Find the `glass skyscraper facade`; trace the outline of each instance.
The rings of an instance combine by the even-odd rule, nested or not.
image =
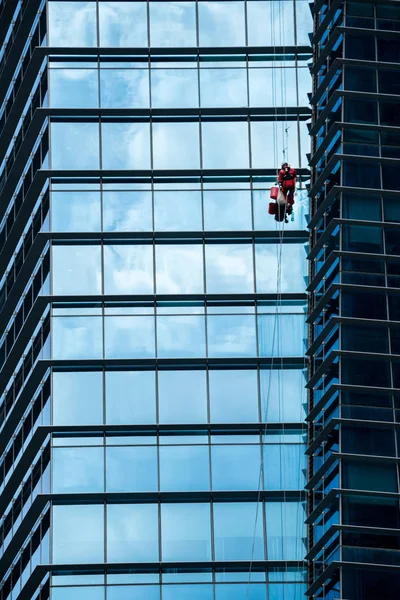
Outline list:
[[[0,545],[0,600],[301,600],[306,590],[306,401],[307,295],[308,136],[312,16],[308,0],[228,1],[115,1],[1,0],[0,5],[0,311]],[[289,160],[299,175],[294,217],[283,230],[268,213],[269,191],[283,158]]]
[[[313,66],[311,188],[310,315],[309,440],[309,504],[308,509],[310,580],[308,595],[319,599],[374,600],[378,598],[393,600],[399,597],[400,581],[399,441],[400,377],[399,231],[400,215],[398,172],[400,153],[400,3],[383,1],[359,2],[350,0],[343,2],[321,0],[314,2]]]

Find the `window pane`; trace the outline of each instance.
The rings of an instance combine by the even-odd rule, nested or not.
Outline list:
[[[156,245],[156,277],[157,293],[162,294],[191,294],[202,293],[204,289],[203,260],[203,246],[198,244],[184,245],[159,245]]]
[[[52,475],[52,489],[53,493],[100,493],[104,491],[104,451],[102,447],[88,448],[79,447],[81,448],[53,448],[52,462],[53,466]]]
[[[247,94],[247,77],[245,68],[200,68],[200,75],[201,106],[214,108],[219,107],[244,107],[248,105]]]
[[[190,504],[162,504],[161,509],[162,543],[162,561],[168,561],[183,560],[187,561],[194,560],[211,560],[211,538],[210,515],[210,506],[207,504],[188,503]]]
[[[208,357],[251,357],[257,354],[256,342],[255,321],[254,315],[208,315],[207,320],[208,344]]]
[[[158,586],[147,585],[137,586],[128,586],[107,586],[107,600],[132,600],[135,596],[141,600],[160,600],[160,587]]]
[[[241,46],[245,45],[245,31],[244,8],[244,2],[240,1],[206,1],[198,3],[199,16],[200,46]]]
[[[282,444],[264,444],[264,489],[269,490],[300,490],[304,488],[305,484],[305,478],[304,473],[306,468],[305,453],[305,446],[297,444],[285,443],[289,441],[289,436],[283,436]],[[268,442],[268,435],[266,439]]]
[[[305,409],[303,405],[306,399],[306,393],[305,386],[306,382],[303,370],[288,370],[260,370],[261,411],[262,419],[268,422],[302,422],[305,417]]]
[[[105,356],[108,358],[150,358],[155,356],[155,343],[154,320],[153,316],[107,316],[105,319]]]
[[[209,370],[209,376],[211,411],[211,422],[221,423],[242,422],[254,422],[258,421],[258,403],[257,370]]]
[[[202,122],[203,167],[207,169],[225,169],[248,168],[249,164],[248,126],[246,122]],[[206,3],[202,2],[200,6]]]
[[[115,122],[109,123],[102,123],[102,168],[119,170],[146,169],[150,169],[150,127],[148,123],[119,123]]]
[[[254,288],[252,247],[247,244],[206,244],[205,248],[206,256],[206,281],[208,293],[254,293]]]
[[[267,548],[267,558],[270,560],[301,560],[306,550],[303,540],[306,530],[304,523],[305,515],[304,507],[299,502],[266,502],[265,506],[266,514]]]
[[[101,270],[101,247],[96,245],[69,246],[64,246],[52,245],[52,259],[53,287],[52,291],[54,295],[75,294],[88,295],[97,294],[101,294],[102,281]]]
[[[207,422],[207,399],[206,376],[205,371],[195,370],[191,371],[158,371],[159,415],[160,423],[202,423]]]
[[[70,122],[71,123],[52,122],[50,130],[51,134],[50,149],[51,147],[51,163],[52,169],[76,169],[80,170],[99,169],[99,128],[98,123]]]
[[[288,123],[287,127],[284,121],[278,121],[275,123],[271,121],[267,122],[252,122],[250,126],[251,128],[251,143],[252,165],[255,168],[275,168],[277,163],[284,159],[295,164],[298,160],[298,141],[297,126],[293,123]],[[274,151],[271,153],[271,145],[274,144]],[[309,145],[307,141],[306,148],[309,153]],[[288,129],[288,135],[286,135],[285,129]]]
[[[264,1],[253,1],[247,2],[248,40],[248,45],[265,46],[294,45],[294,29],[293,6],[292,0],[281,0],[279,3],[274,0],[268,0]],[[285,22],[285,38],[283,45],[280,40],[279,27],[275,25],[281,22]],[[300,3],[297,0],[296,5]],[[310,43],[308,39],[307,46]]]
[[[198,76],[197,69],[167,69],[153,68],[151,71],[151,76],[152,108],[190,108],[199,106],[198,89]],[[159,3],[160,7],[165,3]]]
[[[104,562],[104,506],[100,505],[53,505],[52,525],[53,533],[53,563],[81,563]]]
[[[231,490],[254,490],[259,488],[260,464],[260,447],[257,445],[241,445],[237,446],[231,445],[212,446],[212,481],[213,489],[222,491]]]
[[[195,191],[178,191],[166,192],[154,192],[155,231],[182,231],[193,230],[202,231],[202,215],[201,192]]]
[[[263,525],[263,516],[262,505],[259,506],[257,521],[256,522],[257,506],[253,501],[248,503],[214,503],[214,521],[215,555],[215,560],[249,560],[253,557],[256,560],[262,560],[264,556]],[[254,542],[254,553],[252,553],[253,544]]]
[[[201,491],[210,489],[209,464],[209,451],[207,446],[165,446],[160,448],[160,487],[161,491]]]
[[[158,491],[157,448],[145,446],[131,447],[108,447],[106,450],[106,486],[107,492],[137,492]]]
[[[150,104],[149,95],[149,75],[147,69],[120,69],[100,68],[100,105],[105,108],[148,108]]]
[[[49,35],[49,45],[61,47],[72,47],[74,46],[87,47],[97,46],[96,23],[96,3],[84,1],[82,2],[72,1],[62,2],[50,1],[48,5]]]
[[[219,584],[215,586],[216,594],[216,600],[265,600],[266,596],[266,588],[265,584],[252,584],[248,585],[247,583],[236,583],[232,584]],[[279,598],[274,598],[274,600],[284,600],[297,600],[294,598],[288,598],[282,594]],[[268,600],[271,600],[271,596],[267,595]]]
[[[195,2],[156,2],[152,1],[150,4],[150,27],[151,45],[157,47],[193,47],[197,45],[196,38],[196,17]]]
[[[102,321],[101,317],[86,317],[52,317],[52,324],[53,333],[52,340],[52,356],[56,359],[100,358],[103,356],[102,330]]]
[[[214,190],[212,191],[204,191],[204,228],[211,231],[222,230],[252,230],[252,225],[251,195],[249,190],[226,190],[220,191]]]
[[[101,217],[100,192],[69,191],[71,192],[51,192],[51,227],[52,231],[76,232],[87,232],[100,231],[101,227]]]
[[[99,424],[103,423],[103,384],[101,372],[53,372],[52,393],[52,413],[54,425],[72,425]]]
[[[138,192],[111,191],[109,192],[103,192],[103,225],[104,231],[152,231],[152,203],[151,192],[142,191]]]
[[[104,245],[104,294],[154,294],[153,269],[153,245],[124,245]]]
[[[297,37],[296,41],[297,45],[303,45],[310,46],[310,39],[308,34],[312,33],[313,27],[312,15],[310,11],[309,4],[307,0],[296,0],[296,17]],[[288,11],[285,15],[289,16]]]
[[[100,46],[123,47],[142,47],[148,45],[147,36],[147,17],[146,2],[127,1],[121,2],[107,2],[103,0],[99,4],[99,18],[100,40]]]
[[[146,423],[155,423],[156,418],[155,395],[155,375],[154,371],[115,371],[106,373],[106,420],[107,424]]]
[[[181,358],[201,357],[205,356],[206,351],[205,342],[205,324],[203,316],[159,316],[157,319],[157,347],[158,357],[163,358]]]
[[[61,588],[54,587],[52,588],[51,597],[52,600],[69,600],[72,596],[76,600],[104,600],[104,588],[100,586],[96,587],[89,586],[80,588],[75,586],[73,587],[59,587]]]
[[[60,108],[68,107],[69,108],[90,108],[98,106],[98,74],[96,69],[61,69],[53,68],[49,70],[49,98],[51,107]]]
[[[259,352],[260,356],[303,356],[305,350],[304,341],[306,336],[305,327],[305,318],[303,315],[283,314],[279,314],[274,336],[274,327],[275,315],[260,315],[258,318],[258,332]]]
[[[158,540],[158,506],[153,504],[118,505],[114,504],[107,504],[107,560],[111,562],[136,562],[159,561]]]
[[[154,169],[194,169],[199,168],[200,164],[199,151],[199,124],[195,122],[171,123],[153,123],[153,147]]]
[[[194,584],[181,584],[177,585],[166,585],[162,586],[162,596],[163,600],[213,600],[213,586],[205,584],[194,585]]]
[[[255,248],[256,264],[256,271],[257,291],[265,293],[276,293],[277,289],[277,269],[279,258],[282,265],[280,284],[282,293],[290,293],[303,291],[305,286],[305,282],[304,278],[307,274],[307,268],[306,253],[303,244],[283,244],[281,248],[278,244],[256,244]]]

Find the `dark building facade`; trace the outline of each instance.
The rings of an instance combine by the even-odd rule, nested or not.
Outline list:
[[[306,294],[308,233],[306,229],[309,138],[308,134],[312,16],[307,0],[161,1],[125,0],[0,0],[0,600],[300,600],[307,587],[305,506],[306,496]],[[268,212],[269,193],[282,159],[291,161],[299,176],[294,216],[283,232]]]
[[[307,594],[313,598],[363,600],[398,598],[400,585],[399,443],[400,389],[400,227],[399,179],[400,134],[400,2],[370,1],[314,1],[312,120],[311,193],[310,311],[309,441],[308,517],[310,582]]]

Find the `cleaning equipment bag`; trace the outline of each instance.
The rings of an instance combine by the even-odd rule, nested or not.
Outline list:
[[[273,186],[270,191],[270,198],[274,200],[276,200],[278,196],[279,190],[280,189],[276,186]]]

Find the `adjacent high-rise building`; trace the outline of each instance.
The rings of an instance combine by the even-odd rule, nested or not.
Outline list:
[[[354,1],[316,0],[313,4],[314,17],[313,58],[311,185],[310,314],[309,445],[308,518],[310,578],[307,594],[314,599],[394,600],[399,597],[400,584],[399,437],[400,405],[400,205],[399,201],[400,111],[400,2],[381,0],[365,2]]]
[[[0,0],[0,600],[301,600],[308,586],[306,478],[307,286],[309,150],[312,14],[308,0],[186,1]],[[362,244],[374,253],[384,226],[357,222],[375,216],[382,199],[376,189],[360,197],[352,190],[344,217],[358,220],[328,223],[329,206],[342,202],[342,188],[320,189],[321,178],[331,182],[331,158],[320,168],[328,144],[319,124],[335,118],[330,89],[319,98],[319,115],[312,126],[324,144],[313,156],[313,255],[319,260],[312,274],[313,316],[332,314],[331,340],[342,327],[333,311],[315,312],[342,294],[329,270],[340,260],[334,237],[347,232],[349,265]],[[370,385],[385,385],[367,398],[389,404],[359,413],[361,420],[390,415],[376,430],[357,429],[365,442],[395,436],[388,356],[374,354],[385,349],[383,337],[370,349],[377,327],[363,331]],[[316,30],[315,71],[319,72],[336,51],[336,75],[328,80],[355,120],[377,113],[377,88],[344,93],[338,82],[344,68],[340,55],[343,24],[336,19],[329,42]],[[396,459],[391,449],[385,459],[349,458],[385,488],[367,497],[353,491],[349,503],[363,501],[372,515],[377,498],[384,523],[393,528]],[[268,214],[269,190],[284,159],[298,170],[298,190],[293,216],[284,227]],[[353,441],[356,424],[348,429],[335,418],[320,424],[319,410],[341,394],[334,385],[315,394],[313,450],[340,431]],[[312,461],[310,487],[315,487],[315,510],[321,513],[327,469],[347,464],[334,446]],[[350,305],[368,312],[348,316],[351,343],[358,318],[378,310],[387,337],[386,291],[368,287],[368,298]],[[376,156],[348,166],[352,187],[365,170],[368,181],[394,161]],[[310,384],[345,356],[361,378],[359,348],[350,347],[321,360]],[[364,285],[384,285],[395,262],[368,258]],[[346,126],[347,144],[361,143],[356,136],[385,136],[386,127]],[[393,32],[355,35],[355,47],[375,52],[371,39],[391,45]],[[351,66],[356,81],[374,81],[374,65],[371,74]],[[387,223],[385,253],[396,231]],[[359,281],[345,281],[352,299]],[[332,520],[333,540],[345,535]],[[395,202],[387,195],[384,210],[395,211]],[[332,491],[331,502],[344,502],[346,497]],[[319,552],[318,536],[313,532],[312,552]],[[335,143],[338,124],[326,132]],[[317,325],[315,340],[328,330]],[[344,3],[334,1],[328,15]],[[316,2],[318,16],[327,3]],[[333,295],[323,288],[333,281]],[[371,275],[372,263],[383,270]]]

